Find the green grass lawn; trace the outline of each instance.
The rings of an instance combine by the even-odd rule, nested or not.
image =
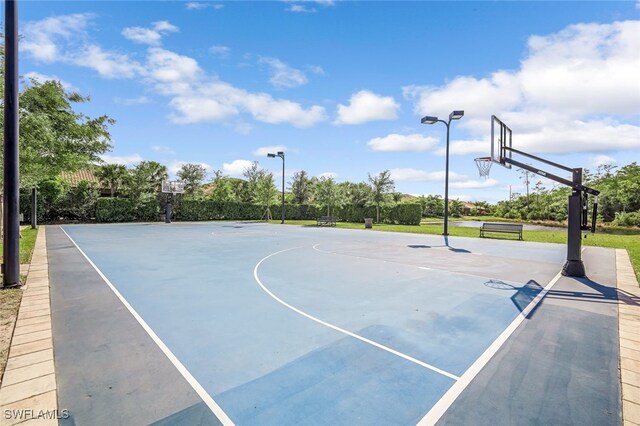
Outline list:
[[[640,237],[635,233],[630,233],[634,230],[620,229],[620,234],[616,234],[616,229],[609,228],[595,234],[587,234],[587,238],[583,239],[583,245],[612,248],[622,248],[628,251],[636,276],[640,281]],[[425,224],[418,226],[379,224],[374,224],[373,230],[378,231],[400,232],[437,235],[442,234],[442,224],[429,225]],[[553,231],[528,231],[524,230],[523,235],[525,242],[539,242],[563,244],[567,243],[567,232]],[[450,226],[449,231],[450,235],[464,237],[479,238],[479,232],[478,228]],[[338,222],[336,227],[348,229],[364,229],[364,223],[352,223]],[[287,220],[286,224],[297,225],[316,225],[316,220]],[[502,239],[517,239],[516,235],[512,237],[505,235]],[[279,221],[272,221],[272,223],[279,223]]]
[[[30,263],[35,244],[36,238],[38,233],[38,229],[27,228],[21,231],[22,238],[20,240],[20,263],[25,264]],[[0,262],[2,259],[2,253],[0,250]]]

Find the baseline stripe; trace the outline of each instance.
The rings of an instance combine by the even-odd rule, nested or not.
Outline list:
[[[275,300],[284,306],[305,317],[313,321],[339,332],[354,338],[390,353],[416,364],[445,376],[454,380],[459,380],[458,376],[414,358],[410,356],[371,340],[317,318],[289,304],[270,291],[262,282],[259,277],[257,272],[261,264],[266,260],[272,257],[285,252],[297,249],[302,247],[295,247],[286,249],[270,254],[259,261],[254,268],[254,277],[259,286],[270,296]]]
[[[234,423],[193,376],[149,326],[108,279],[61,226],[59,226],[64,233],[115,294],[147,333],[196,392],[210,409],[225,426],[233,426]]]

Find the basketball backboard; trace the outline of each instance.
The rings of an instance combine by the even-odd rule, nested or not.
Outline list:
[[[511,158],[512,154],[510,150],[505,148],[512,148],[512,132],[510,128],[498,118],[494,115],[492,115],[491,122],[491,157],[492,161],[496,162],[509,169],[511,168],[511,164],[505,162],[505,158]]]
[[[174,194],[183,193],[184,191],[184,183],[179,181],[163,181],[162,183],[162,187],[161,189],[163,193],[170,193]]]

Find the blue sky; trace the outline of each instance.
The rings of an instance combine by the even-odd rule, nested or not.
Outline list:
[[[398,191],[414,194],[444,194],[445,125],[420,125],[422,115],[447,116],[452,109],[465,109],[465,117],[451,125],[450,197],[494,202],[508,198],[509,190],[523,192],[518,172],[494,165],[490,179],[480,179],[472,158],[489,155],[490,116],[495,113],[514,130],[514,147],[569,166],[593,169],[600,164],[624,165],[640,159],[640,2],[580,2],[348,2],[325,0],[319,1],[204,2],[128,1],[94,2],[48,2],[26,1],[20,2],[21,75],[39,79],[55,78],[92,99],[80,108],[89,115],[107,114],[118,121],[111,129],[115,148],[103,159],[130,165],[143,160],[160,161],[174,173],[183,162],[196,162],[237,177],[252,160],[280,177],[280,159],[266,159],[266,151],[286,150],[288,175],[303,169],[316,176],[333,175],[339,181],[365,181],[368,175],[390,168]]]

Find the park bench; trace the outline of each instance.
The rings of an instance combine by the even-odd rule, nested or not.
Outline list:
[[[336,224],[337,218],[336,218],[332,216],[322,216],[318,218],[317,219],[317,225],[321,226],[323,225],[336,226]]]
[[[483,223],[480,228],[480,237],[484,237],[485,232],[490,232],[511,233],[518,234],[519,238],[517,239],[522,240],[523,224],[503,223]]]

